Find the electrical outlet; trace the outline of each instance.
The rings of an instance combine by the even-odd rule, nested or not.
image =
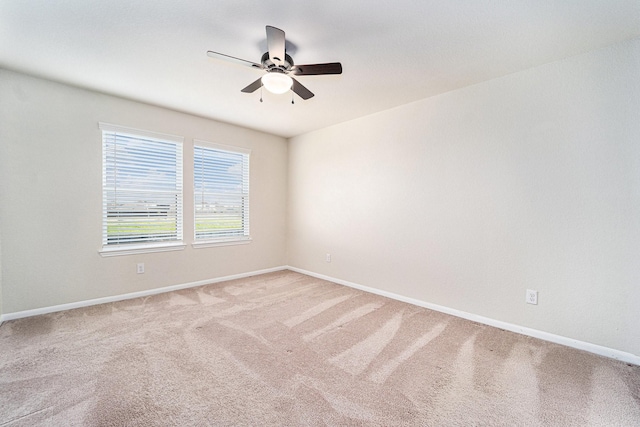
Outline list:
[[[137,266],[137,274],[143,274],[145,271],[144,263],[138,263]]]
[[[538,291],[534,290],[527,289],[526,292],[526,303],[536,305],[538,304]]]
[[[325,256],[325,261],[328,263],[332,262],[331,261],[331,254],[327,253]]]

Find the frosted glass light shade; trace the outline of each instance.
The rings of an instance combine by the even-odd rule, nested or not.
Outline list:
[[[291,78],[287,75],[282,73],[275,72],[271,72],[264,75],[261,79],[262,83],[267,90],[275,94],[282,94],[290,90],[293,82]]]

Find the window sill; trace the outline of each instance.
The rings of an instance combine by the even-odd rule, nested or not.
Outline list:
[[[238,238],[223,240],[209,240],[198,242],[192,243],[192,247],[195,249],[222,246],[238,245],[247,244],[251,243],[252,239],[249,237],[241,237],[243,238]]]
[[[125,245],[109,247],[104,247],[98,251],[102,257],[107,257],[128,255],[146,253],[173,251],[183,250],[187,245],[181,242],[177,242],[175,243],[166,243],[150,245]]]

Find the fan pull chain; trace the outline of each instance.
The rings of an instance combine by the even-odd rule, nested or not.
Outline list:
[[[295,92],[291,91],[292,99],[291,103],[294,104],[294,93]]]
[[[263,100],[263,86],[260,87],[261,92],[260,97],[260,101],[262,104]]]

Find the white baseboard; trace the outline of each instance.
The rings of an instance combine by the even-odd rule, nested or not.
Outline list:
[[[633,364],[640,365],[640,356],[618,350],[541,331],[485,317],[439,305],[400,295],[390,292],[354,283],[290,266],[286,269],[346,286],[411,304],[483,324],[566,346],[614,359]]]
[[[521,326],[434,304],[382,290],[327,276],[291,266],[280,266],[272,268],[176,285],[125,294],[106,297],[10,313],[0,315],[0,325],[6,321],[89,306],[142,297],[220,282],[253,276],[287,269],[293,271],[346,286],[411,304],[505,330],[563,345],[640,366],[640,356],[614,349]]]
[[[73,309],[113,302],[142,297],[199,286],[263,274],[277,271],[286,270],[286,265],[272,268],[255,271],[233,275],[187,283],[125,294],[106,297],[58,305],[22,311],[4,314],[0,318],[0,324],[5,321]]]

